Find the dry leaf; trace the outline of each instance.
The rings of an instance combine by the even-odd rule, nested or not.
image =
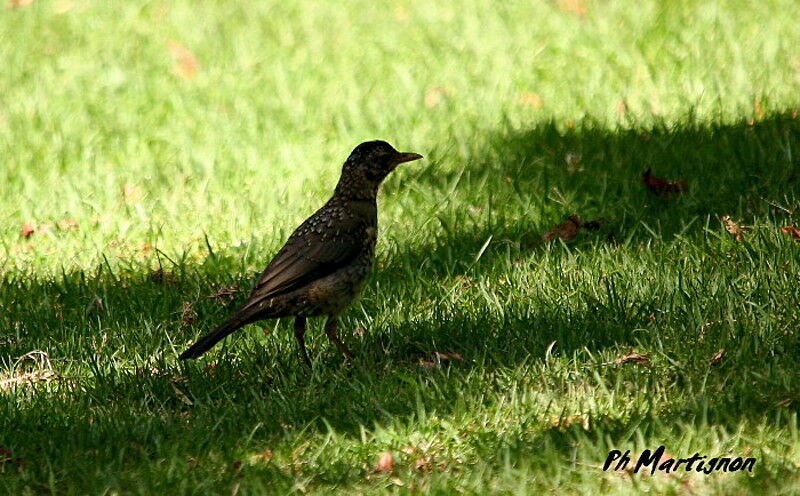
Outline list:
[[[35,231],[36,233],[36,229],[34,225],[30,223],[24,223],[21,227],[21,233],[24,238],[29,238]]]
[[[430,472],[432,467],[431,457],[424,455],[415,459],[414,464],[416,470],[424,472]]]
[[[393,454],[389,451],[384,451],[379,457],[375,465],[374,472],[381,472],[389,474],[393,472]]]
[[[650,354],[634,352],[630,352],[616,358],[614,361],[615,364],[633,363],[646,365],[650,364],[649,355]]]
[[[161,267],[151,273],[149,276],[150,281],[158,284],[163,283],[172,284],[177,282],[177,278],[172,272],[164,271]]]
[[[432,108],[444,102],[447,97],[447,92],[445,88],[441,86],[435,86],[428,89],[424,97],[424,102],[427,108]]]
[[[781,231],[800,241],[800,229],[792,225],[787,225],[782,228]]]
[[[712,365],[717,363],[721,361],[725,354],[725,348],[721,348],[715,352],[709,359],[709,361]]]
[[[177,75],[185,79],[189,79],[193,78],[198,69],[199,65],[197,60],[193,53],[183,45],[176,41],[172,40],[167,40],[167,47],[171,55],[176,62],[174,69]]]
[[[739,224],[735,222],[728,216],[723,216],[721,219],[725,226],[726,231],[734,235],[735,241],[743,241],[744,230],[746,226]]]
[[[8,8],[21,8],[29,6],[32,2],[32,0],[8,0],[7,5]]]
[[[665,197],[669,197],[672,194],[678,194],[687,191],[688,187],[685,181],[682,179],[675,181],[669,181],[652,175],[650,167],[641,175],[644,184],[648,189],[648,190],[657,195]]]
[[[627,108],[626,104],[624,101],[620,100],[621,101],[618,101],[615,108],[617,113],[619,117],[623,117],[625,115]]]
[[[521,105],[530,107],[535,108],[540,108],[542,105],[542,98],[537,93],[531,92],[524,92],[519,96],[518,101]]]
[[[576,214],[572,214],[563,222],[553,227],[542,235],[542,239],[546,242],[553,240],[557,238],[566,241],[570,241],[578,234],[578,230],[581,228],[589,230],[593,230],[600,227],[600,220],[596,220],[585,222],[581,221]]]
[[[577,215],[574,214],[569,216],[567,220],[559,224],[558,224],[548,231],[544,233],[542,237],[545,242],[558,238],[567,241],[571,240],[576,236],[581,223]]]
[[[195,322],[197,318],[197,314],[194,310],[190,302],[187,301],[182,303],[181,316],[181,326],[188,326]]]
[[[586,11],[586,5],[584,0],[558,0],[558,3],[561,8],[565,10],[581,16],[585,15]]]

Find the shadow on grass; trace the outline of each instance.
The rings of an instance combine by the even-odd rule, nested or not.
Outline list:
[[[174,278],[154,278],[148,273],[112,274],[102,267],[96,274],[66,273],[52,280],[6,276],[0,286],[0,301],[4,302],[2,354],[8,360],[34,349],[47,349],[52,358],[89,366],[92,379],[77,393],[81,409],[111,409],[121,424],[146,427],[166,437],[182,431],[199,443],[193,450],[224,442],[233,450],[241,432],[259,423],[262,435],[273,436],[308,428],[309,423],[358,436],[361,427],[399,417],[412,419],[424,409],[446,414],[456,407],[461,388],[476,368],[497,369],[541,362],[550,343],[558,342],[558,353],[568,361],[578,353],[637,343],[631,330],[647,327],[658,301],[632,298],[625,303],[632,313],[599,304],[573,309],[519,307],[504,313],[454,313],[411,319],[399,326],[377,324],[353,346],[361,358],[357,364],[346,365],[315,327],[311,340],[317,368],[311,373],[302,366],[287,322],[263,324],[274,332],[259,341],[239,337],[258,330],[252,326],[226,347],[237,350],[206,370],[203,361],[177,367],[168,340],[172,338],[177,353],[200,332],[224,318],[238,300],[221,302],[207,296],[222,285],[248,288],[252,281],[234,255],[219,254],[199,263],[187,263],[169,270]],[[454,184],[453,200],[431,212],[433,220],[425,229],[436,234],[390,251],[386,265],[372,280],[362,306],[366,315],[377,313],[376,289],[414,285],[414,274],[425,270],[427,284],[443,283],[471,271],[498,275],[507,260],[536,260],[547,249],[552,257],[567,256],[559,246],[542,247],[540,233],[575,211],[585,219],[603,218],[602,229],[580,235],[574,243],[579,250],[619,244],[665,241],[699,232],[714,216],[786,218],[787,212],[776,206],[797,207],[797,169],[792,158],[800,143],[800,119],[779,114],[758,123],[715,126],[696,124],[676,129],[614,132],[590,124],[561,132],[554,124],[487,137],[487,149],[473,151],[474,161],[448,171],[430,167],[413,177],[422,194],[447,191]],[[684,354],[684,361],[663,365],[679,387],[714,375],[727,392],[717,398],[697,397],[672,408],[678,417],[702,415],[732,425],[743,415],[761,413],[776,401],[761,391],[791,389],[790,376],[764,374],[756,370],[750,356],[711,372],[704,359],[718,343],[707,342],[700,353]],[[74,435],[90,438],[105,428],[65,420],[75,415],[66,396],[61,411],[29,408],[2,417],[33,426],[49,414],[56,418],[34,437]],[[650,167],[659,176],[686,179],[690,190],[675,199],[653,197],[641,184],[640,172]],[[418,362],[431,359],[431,351],[455,351],[468,358],[428,370]],[[791,369],[791,353],[763,366],[777,372]],[[129,443],[130,439],[109,427],[106,442]],[[757,335],[744,342],[745,349],[759,347]],[[492,241],[478,261],[473,260],[491,235]],[[487,394],[502,393],[501,385],[487,385]],[[88,373],[76,364],[76,374]]]

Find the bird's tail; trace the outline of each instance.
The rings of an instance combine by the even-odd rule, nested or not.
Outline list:
[[[180,360],[192,359],[200,356],[211,348],[218,342],[247,323],[247,320],[235,315],[212,331],[203,336],[179,356]]]

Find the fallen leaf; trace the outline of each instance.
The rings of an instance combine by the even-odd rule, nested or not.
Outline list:
[[[177,279],[172,272],[166,271],[160,268],[150,273],[149,277],[150,281],[158,284],[163,283],[172,284],[177,282]]]
[[[8,0],[7,5],[8,8],[21,8],[29,6],[32,2],[32,0]]]
[[[572,214],[563,222],[553,227],[542,235],[542,239],[546,242],[553,240],[557,238],[565,241],[569,241],[575,238],[581,228],[589,230],[593,230],[599,228],[601,223],[600,220],[596,220],[585,222],[581,221],[576,214]]]
[[[580,16],[585,15],[586,11],[586,5],[584,0],[558,0],[559,6],[564,10],[571,12]]]
[[[725,226],[726,231],[734,235],[734,239],[737,241],[743,241],[744,230],[745,226],[733,221],[729,216],[723,216],[721,219]]]
[[[715,352],[709,359],[710,364],[714,365],[721,361],[722,359],[725,355],[725,348],[721,348]]]
[[[173,68],[176,74],[185,79],[189,79],[193,78],[197,71],[199,66],[198,62],[194,54],[187,48],[179,42],[172,40],[167,40],[167,47],[171,55],[176,62],[176,66]]]
[[[441,86],[436,86],[429,88],[425,94],[424,99],[425,106],[428,108],[432,108],[444,102],[447,97],[447,92],[445,88]]]
[[[572,240],[577,235],[581,222],[577,216],[573,214],[568,217],[564,222],[558,224],[548,231],[544,233],[542,237],[545,242],[558,238],[567,241]]]
[[[619,117],[624,117],[625,114],[627,109],[626,103],[624,101],[620,100],[621,101],[618,101],[615,108],[617,113]]]
[[[525,92],[519,95],[518,101],[521,105],[534,108],[540,108],[542,105],[542,98],[537,93],[531,92]]]
[[[788,226],[784,226],[781,230],[782,232],[788,234],[793,238],[800,240],[800,229],[792,225],[786,225]]]
[[[633,363],[646,365],[650,364],[649,355],[650,354],[634,352],[630,352],[616,358],[614,361],[615,364]]]
[[[424,455],[415,459],[414,464],[416,470],[424,472],[430,472],[432,467],[431,457]]]
[[[30,223],[24,223],[21,227],[21,233],[24,238],[28,238],[37,231],[34,225]]]
[[[188,326],[195,322],[197,318],[197,314],[194,310],[191,303],[187,301],[182,303],[181,316],[181,326]]]
[[[648,190],[657,195],[665,197],[669,197],[672,194],[678,194],[687,191],[688,187],[685,181],[682,179],[675,181],[669,181],[652,175],[650,167],[641,175],[644,184],[648,189]]]
[[[392,473],[393,469],[393,454],[389,451],[384,451],[379,457],[375,465],[374,472]]]

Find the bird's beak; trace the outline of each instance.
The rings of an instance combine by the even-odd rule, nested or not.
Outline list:
[[[399,153],[396,160],[396,164],[417,160],[418,160],[424,157],[420,154],[414,153]]]

